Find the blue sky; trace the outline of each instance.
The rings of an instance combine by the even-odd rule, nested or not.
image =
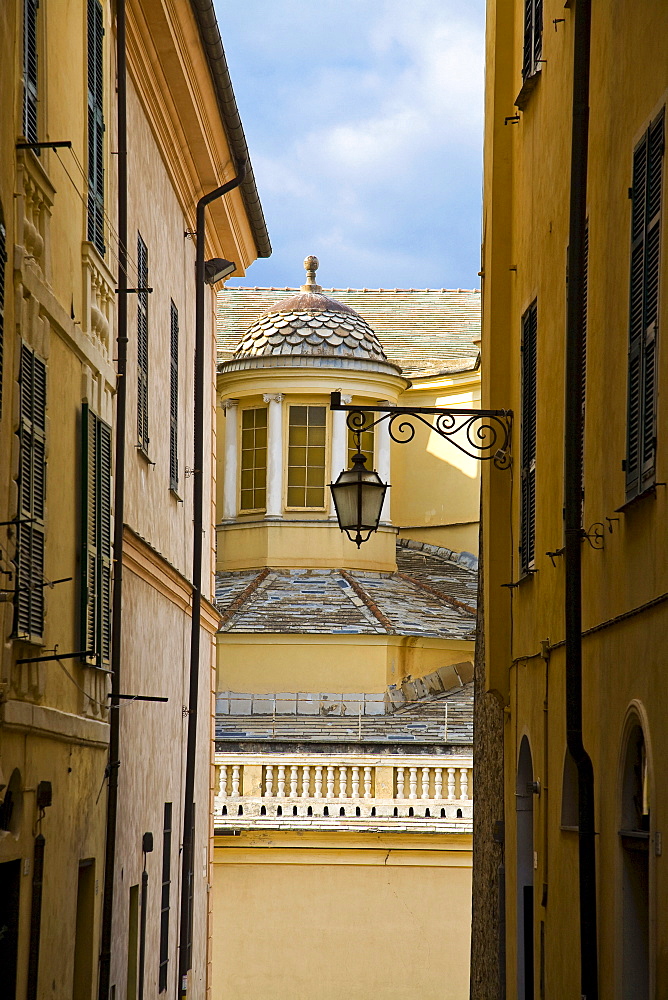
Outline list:
[[[272,257],[254,263],[243,279],[232,279],[230,285],[295,286],[303,281],[302,259],[309,253],[320,258],[319,282],[327,287],[479,288],[484,30],[484,0],[325,0],[248,0],[235,4],[216,1],[219,24],[273,248]]]

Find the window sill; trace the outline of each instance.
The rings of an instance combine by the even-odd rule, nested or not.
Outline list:
[[[174,487],[170,485],[169,492],[174,501],[181,504],[183,503],[183,500]]]
[[[649,497],[656,499],[656,487],[667,485],[663,483],[653,483],[641,492],[630,498],[625,503],[615,510],[615,513],[627,513],[641,501]]]
[[[524,112],[529,102],[531,95],[535,89],[540,79],[541,73],[540,67],[524,79],[520,90],[514,103],[520,111]]]
[[[150,466],[154,467],[156,463],[151,460],[148,453],[141,444],[136,444],[135,448],[138,455],[140,457]]]

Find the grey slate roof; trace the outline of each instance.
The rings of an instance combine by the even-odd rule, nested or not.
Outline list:
[[[389,361],[400,367],[404,374],[434,374],[440,371],[472,370],[477,365],[479,352],[473,341],[480,337],[480,290],[414,289],[323,289],[326,293],[343,305],[357,312],[375,333]],[[297,288],[261,288],[225,287],[218,294],[217,321],[218,361],[222,362],[231,358],[243,336],[261,314],[268,312],[286,296],[300,294]]]
[[[245,742],[314,743],[375,744],[398,744],[418,751],[419,747],[413,744],[429,744],[431,753],[435,742],[446,753],[450,747],[472,747],[473,735],[473,681],[426,701],[414,702],[388,715],[356,717],[352,716],[246,715],[216,715],[216,749],[222,750],[231,742],[241,741]]]
[[[475,606],[477,575],[474,569],[462,563],[460,554],[433,546],[411,549],[401,543],[398,547],[398,573],[326,569],[274,569],[260,572],[238,571],[223,572],[216,574],[216,604],[223,617],[219,632],[245,633],[396,634],[471,640],[475,637]],[[425,560],[424,565],[415,565],[417,557]],[[244,601],[239,600],[247,589],[248,593]]]

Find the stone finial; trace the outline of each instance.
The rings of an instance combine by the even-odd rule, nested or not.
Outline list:
[[[316,272],[319,266],[319,261],[317,257],[310,255],[304,259],[303,265],[306,271],[306,283],[300,287],[300,291],[319,293],[322,291],[322,287],[316,283]]]

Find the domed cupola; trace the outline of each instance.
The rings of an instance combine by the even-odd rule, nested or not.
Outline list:
[[[389,362],[375,333],[364,319],[353,309],[323,294],[322,287],[316,283],[316,272],[320,262],[315,256],[305,258],[306,283],[300,287],[299,292],[273,305],[254,321],[241,339],[231,360],[224,367],[236,368],[235,363],[247,359],[266,359],[263,364],[280,365],[295,363],[297,355],[304,359],[299,364],[309,363],[306,359],[329,366],[341,363],[348,368],[351,362],[361,362],[363,368],[370,362],[398,372],[397,367]]]

